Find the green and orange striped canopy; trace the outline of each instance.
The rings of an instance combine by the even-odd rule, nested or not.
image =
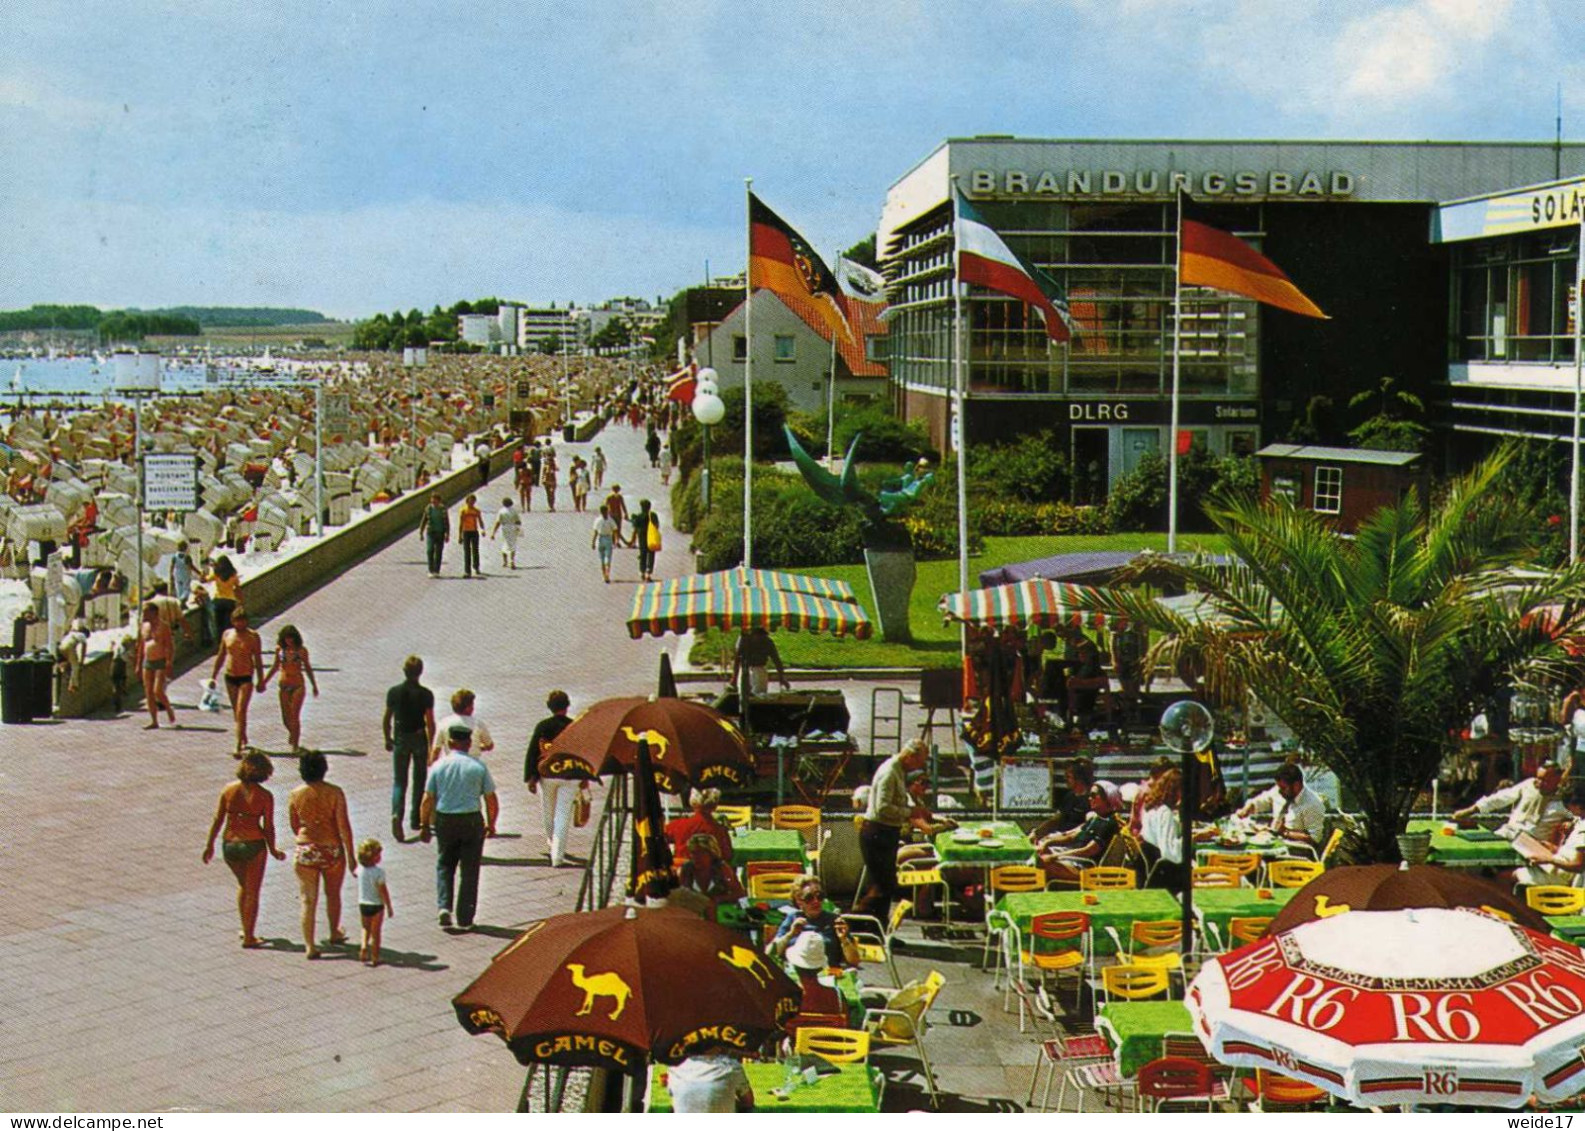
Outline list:
[[[634,639],[706,629],[739,630],[760,627],[770,630],[825,632],[865,639],[872,635],[873,625],[845,582],[769,571],[735,571],[691,576],[643,585],[636,593],[627,628]]]
[[[997,628],[1020,626],[1085,629],[1120,629],[1129,626],[1126,618],[1098,611],[1092,603],[1099,598],[1100,592],[1090,587],[1035,578],[1023,581],[944,595],[937,606],[946,619]]]

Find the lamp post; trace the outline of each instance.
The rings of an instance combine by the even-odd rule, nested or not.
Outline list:
[[[1182,943],[1185,954],[1191,949],[1193,935],[1193,869],[1194,859],[1193,822],[1198,805],[1196,763],[1199,752],[1210,745],[1214,732],[1214,720],[1208,709],[1196,700],[1180,700],[1168,706],[1161,716],[1159,727],[1163,742],[1171,749],[1180,754],[1182,775],[1180,825],[1184,875],[1182,906]]]
[[[706,367],[700,370],[696,379],[696,388],[691,407],[694,416],[703,428],[703,468],[701,474],[701,493],[704,513],[709,514],[711,501],[710,456],[709,444],[711,427],[721,422],[725,412],[724,403],[718,394],[717,373],[713,368]]]

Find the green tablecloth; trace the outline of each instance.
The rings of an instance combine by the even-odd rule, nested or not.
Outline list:
[[[836,1075],[823,1076],[814,1084],[800,1084],[785,1100],[771,1093],[784,1085],[785,1067],[778,1062],[745,1062],[744,1068],[756,1097],[755,1111],[797,1113],[852,1112],[873,1113],[879,1111],[883,1079],[881,1072],[864,1064],[843,1064]],[[652,1066],[650,1085],[650,1112],[671,1113],[673,1109],[669,1092],[658,1083],[663,1066]]]
[[[1585,939],[1585,915],[1560,915],[1558,916],[1546,916],[1546,920],[1558,937],[1577,944]]]
[[[1499,839],[1472,840],[1456,834],[1449,835],[1441,831],[1447,822],[1421,819],[1409,821],[1407,828],[1410,832],[1431,831],[1429,863],[1454,867],[1515,867],[1523,861],[1507,841]]]
[[[1291,848],[1287,843],[1279,841],[1262,846],[1247,842],[1236,846],[1226,846],[1213,842],[1204,842],[1196,845],[1197,856],[1202,864],[1210,854],[1229,855],[1254,855],[1264,860],[1286,859],[1291,855]]]
[[[749,861],[797,861],[806,868],[809,864],[806,843],[801,832],[792,830],[736,829],[732,836],[733,865],[740,868]]]
[[[1197,921],[1202,924],[1209,922],[1215,923],[1221,941],[1225,944],[1229,943],[1228,929],[1230,919],[1237,917],[1273,917],[1292,899],[1299,889],[1283,888],[1266,889],[1270,894],[1270,899],[1260,899],[1258,890],[1253,888],[1225,889],[1208,888],[1194,890],[1193,906]]]
[[[717,909],[716,921],[721,925],[735,930],[745,930],[762,925],[779,926],[790,901],[784,900],[750,900],[750,907],[759,910],[764,918],[757,923],[745,909],[735,903],[722,904]],[[827,912],[834,912],[838,909],[830,899],[823,900],[822,909]]]
[[[937,854],[943,865],[979,864],[984,865],[1026,863],[1034,856],[1034,846],[1017,824],[1010,822],[969,821],[963,823],[958,831],[978,832],[982,828],[990,828],[1001,844],[995,847],[985,847],[978,841],[967,843],[954,839],[954,830],[940,833],[933,839]]]
[[[1188,1009],[1181,1001],[1163,1002],[1116,1002],[1104,1006],[1097,1017],[1097,1028],[1106,1035],[1117,1060],[1120,1073],[1126,1077],[1134,1077],[1143,1065],[1161,1056],[1163,1037],[1169,1034],[1192,1033],[1192,1022]]]
[[[1104,927],[1111,926],[1126,943],[1132,922],[1180,918],[1182,911],[1177,898],[1165,890],[1145,889],[1092,892],[1058,891],[1006,894],[998,900],[995,908],[1011,916],[1021,931],[1026,932],[1034,915],[1058,911],[1079,911],[1090,915],[1095,954],[1111,955],[1117,952]],[[1084,902],[1086,896],[1093,896],[1097,902],[1091,904]]]

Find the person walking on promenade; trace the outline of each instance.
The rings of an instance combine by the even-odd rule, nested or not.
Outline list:
[[[896,856],[903,829],[909,824],[915,804],[907,789],[907,776],[924,768],[929,756],[928,746],[922,740],[915,740],[883,762],[874,775],[859,835],[861,855],[867,872],[868,886],[855,907],[856,912],[874,916],[881,922],[887,921],[892,903],[899,893]]]
[[[554,449],[550,448],[544,454],[541,467],[541,481],[546,497],[548,509],[553,513],[556,509],[556,497],[558,485],[558,472],[557,459]]]
[[[468,688],[460,688],[451,695],[450,702],[452,713],[442,718],[435,728],[438,739],[432,743],[429,763],[432,767],[445,752],[445,738],[453,726],[464,726],[473,733],[472,753],[478,758],[494,750],[495,744],[485,721],[475,716],[476,694]]]
[[[210,679],[218,681],[223,665],[225,670],[225,686],[232,710],[235,727],[235,757],[242,757],[248,745],[247,720],[249,707],[256,684],[262,684],[263,673],[261,640],[258,633],[249,628],[247,611],[239,606],[231,613],[231,625],[221,637]]]
[[[677,464],[677,456],[676,449],[672,441],[672,434],[669,430],[660,455],[661,471],[661,482],[663,487],[668,486],[671,475]]]
[[[316,751],[300,756],[299,772],[303,782],[289,797],[289,818],[296,840],[295,868],[301,893],[301,927],[308,960],[321,957],[314,938],[319,889],[323,885],[329,930],[328,945],[341,945],[347,940],[341,928],[341,887],[348,868],[355,875],[353,836],[344,793],[339,787],[323,781],[329,766],[324,755]]]
[[[591,483],[588,465],[580,456],[574,456],[569,478],[575,512],[586,513]]]
[[[607,460],[601,447],[596,445],[591,461],[591,469],[594,489],[598,490],[603,488],[603,481],[607,466]]]
[[[575,792],[588,789],[587,783],[540,777],[540,760],[553,742],[571,722],[569,717],[570,699],[565,691],[556,688],[547,695],[546,705],[551,714],[539,722],[532,733],[525,756],[524,779],[531,793],[537,793],[540,798],[542,820],[551,866],[560,867],[564,862],[568,832],[572,824],[571,811]]]
[[[621,484],[613,483],[611,490],[604,501],[604,506],[608,509],[610,518],[618,524],[619,530],[626,525],[629,514],[626,503],[626,499],[621,495]]]
[[[619,524],[610,516],[609,506],[601,505],[600,516],[593,525],[590,545],[597,550],[605,584],[610,584],[614,545],[621,537]]]
[[[645,445],[645,450],[649,458],[651,467],[656,469],[660,468],[660,461],[661,439],[652,421],[648,427]]]
[[[272,666],[259,683],[259,691],[263,693],[271,679],[280,672],[278,695],[282,721],[287,733],[290,749],[293,754],[300,754],[301,716],[305,700],[305,675],[315,698],[319,695],[316,677],[300,632],[293,625],[287,624],[279,630]]]
[[[383,847],[376,838],[368,838],[358,844],[357,859],[362,870],[359,874],[359,909],[362,926],[362,933],[359,957],[360,961],[372,967],[379,965],[383,919],[395,916],[382,863]]]
[[[530,447],[527,458],[528,477],[527,486],[530,493],[525,497],[524,504],[525,512],[532,510],[532,490],[540,485],[543,460],[543,452],[538,440],[535,440]]]
[[[422,807],[422,839],[427,843],[433,835],[437,841],[436,888],[439,926],[451,928],[454,894],[457,926],[464,930],[472,929],[476,909],[479,872],[485,839],[494,835],[498,813],[497,791],[488,767],[471,753],[472,733],[466,726],[453,726],[448,733],[448,752],[430,772]],[[479,809],[482,800],[485,809],[482,818]]]
[[[526,460],[517,465],[514,472],[514,482],[520,504],[525,511],[531,509],[531,496],[534,485],[533,472]]]
[[[517,569],[516,551],[522,528],[522,517],[509,497],[503,499],[490,533],[492,540],[499,535],[501,539],[501,555],[503,568]]]
[[[647,582],[652,580],[656,553],[660,550],[660,529],[658,517],[652,510],[649,499],[640,499],[638,511],[632,515],[632,533],[630,545],[637,547],[640,579]]]
[[[216,557],[206,579],[210,584],[212,596],[209,603],[212,639],[218,640],[230,626],[232,613],[240,601],[240,575],[227,555],[221,554]]]
[[[480,477],[479,486],[483,487],[488,485],[491,477],[490,470],[491,446],[487,438],[481,438],[475,447],[475,453],[478,463]]]
[[[421,519],[419,529],[420,538],[426,542],[429,576],[434,578],[440,575],[444,547],[450,536],[449,516],[439,493],[433,493]]]
[[[174,645],[171,629],[161,616],[158,606],[151,600],[142,606],[138,642],[133,667],[143,683],[145,702],[151,721],[144,729],[159,729],[159,709],[165,709],[170,723],[174,726],[176,719],[166,691],[174,656]]]
[[[213,861],[216,835],[222,835],[221,856],[238,882],[237,906],[240,922],[241,946],[247,950],[263,946],[255,933],[267,852],[277,860],[285,860],[285,854],[276,847],[273,794],[263,786],[273,774],[273,765],[262,753],[249,753],[237,766],[236,781],[223,788],[202,857],[205,865]]]
[[[477,505],[477,495],[469,494],[460,510],[458,524],[464,557],[464,578],[471,578],[476,573],[483,577],[479,557],[480,541],[484,528],[484,520],[482,512]]]
[[[415,832],[421,828],[420,810],[428,772],[427,754],[436,734],[433,693],[419,682],[424,664],[417,655],[409,655],[403,663],[404,681],[388,689],[382,725],[385,749],[392,753],[394,778],[391,799],[391,830],[398,844],[403,842],[402,818],[408,795],[408,781],[411,774],[411,827]]]

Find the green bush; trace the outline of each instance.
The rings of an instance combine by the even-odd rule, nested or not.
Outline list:
[[[808,454],[818,459],[823,459],[826,454],[827,421],[824,414],[817,415],[792,411],[786,414],[786,425],[794,433],[800,444]]]
[[[1204,503],[1220,495],[1257,494],[1260,485],[1257,461],[1251,457],[1219,457],[1197,447],[1179,457],[1178,476],[1179,529],[1188,532],[1204,532],[1213,529],[1203,510]],[[1135,470],[1121,477],[1113,484],[1106,507],[1106,519],[1114,531],[1161,531],[1167,526],[1169,460],[1162,453],[1152,452],[1145,455]]]
[[[1106,504],[1107,521],[1114,531],[1127,532],[1162,530],[1166,524],[1168,462],[1162,455],[1156,452],[1148,452],[1142,457],[1134,470],[1118,478],[1112,486]]]
[[[753,445],[755,460],[774,460],[788,458],[788,450],[782,428],[787,413],[788,399],[785,387],[775,382],[755,381],[753,385]],[[721,395],[725,408],[725,415],[721,424],[713,427],[711,437],[712,453],[743,452],[743,426],[745,397],[741,386],[723,390]]]
[[[844,454],[856,433],[864,433],[855,458],[863,462],[912,463],[923,454],[934,463],[939,459],[922,425],[906,423],[898,418],[884,405],[871,403],[841,411],[835,425],[834,438],[837,451]]]
[[[1036,503],[1068,498],[1071,490],[1071,468],[1055,433],[1046,429],[1038,434],[1027,434],[995,447],[978,447],[971,452],[969,473],[970,483],[1001,499]]]

